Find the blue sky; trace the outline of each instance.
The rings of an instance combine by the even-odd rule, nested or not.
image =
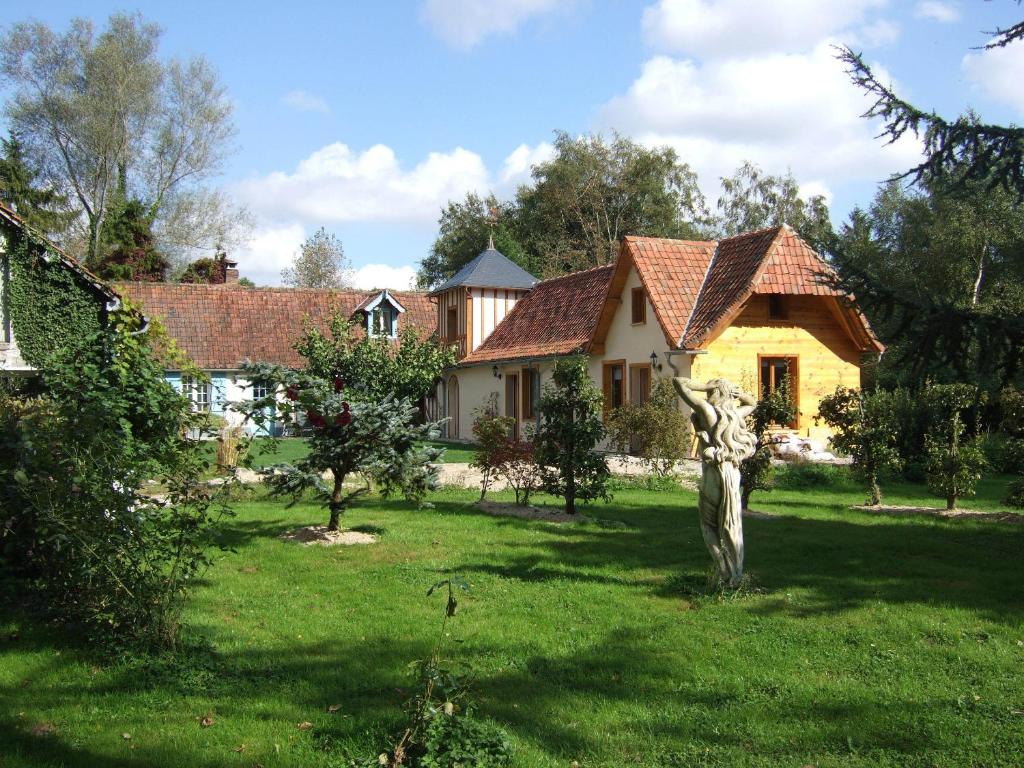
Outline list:
[[[0,25],[34,17],[62,30],[74,15],[87,15],[99,25],[114,10],[138,10],[164,28],[161,52],[170,56],[204,55],[216,66],[236,106],[237,150],[217,183],[250,208],[256,223],[251,242],[237,253],[242,271],[262,284],[273,284],[303,238],[322,224],[341,238],[363,284],[402,286],[433,240],[438,212],[445,201],[473,189],[508,195],[527,178],[530,164],[546,157],[554,129],[575,134],[616,129],[647,144],[670,144],[698,171],[704,191],[713,202],[720,178],[748,158],[775,173],[791,170],[807,191],[827,193],[837,222],[855,205],[869,202],[878,181],[911,163],[918,150],[913,141],[885,149],[874,137],[878,129],[859,117],[868,104],[833,60],[831,44],[848,41],[884,70],[908,99],[952,116],[972,106],[988,121],[1019,122],[1024,108],[1024,45],[991,54],[971,50],[986,40],[982,31],[1012,24],[1022,11],[1012,0],[777,0],[651,0],[643,2],[580,0],[424,0],[420,2],[163,2],[119,3],[52,0],[30,9],[10,3],[0,9]]]

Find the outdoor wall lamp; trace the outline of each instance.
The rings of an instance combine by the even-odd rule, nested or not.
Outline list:
[[[653,350],[650,357],[651,366],[653,370],[660,371],[662,370],[662,365],[659,361],[657,353]]]
[[[500,380],[502,378],[502,374],[500,373],[498,368],[497,365],[493,365],[495,366],[492,366],[492,375],[496,378]]]

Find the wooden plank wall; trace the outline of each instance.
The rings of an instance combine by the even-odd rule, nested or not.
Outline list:
[[[830,299],[810,296],[788,296],[788,320],[769,320],[767,295],[755,295],[730,327],[707,346],[707,354],[694,356],[692,377],[702,382],[714,378],[726,378],[749,392],[756,393],[758,370],[758,355],[799,357],[798,367],[799,407],[798,427],[803,434],[823,434],[824,424],[815,429],[814,418],[817,414],[819,400],[838,386],[859,387],[861,353],[825,303]]]

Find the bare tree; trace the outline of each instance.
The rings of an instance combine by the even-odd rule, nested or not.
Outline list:
[[[345,257],[342,244],[339,238],[328,232],[322,227],[304,242],[294,257],[292,266],[282,271],[282,280],[287,285],[304,288],[348,288],[353,286],[353,274],[349,260]]]
[[[112,14],[105,30],[97,35],[90,21],[75,18],[65,34],[57,34],[41,22],[16,23],[0,40],[0,71],[14,93],[6,109],[12,127],[24,140],[28,152],[50,182],[82,210],[79,232],[70,235],[69,243],[80,243],[88,263],[98,260],[105,217],[115,196],[140,200],[145,206],[160,249],[172,256],[191,249],[212,249],[216,242],[232,242],[246,223],[245,215],[222,195],[202,186],[222,170],[234,133],[230,102],[211,65],[204,59],[162,61],[157,54],[161,29],[138,15]]]

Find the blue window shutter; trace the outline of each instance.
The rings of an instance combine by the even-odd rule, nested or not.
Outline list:
[[[176,391],[180,394],[182,390],[182,385],[181,374],[177,372],[167,372],[165,375],[165,380],[173,386]]]
[[[212,393],[211,394],[211,413],[220,414],[224,412],[226,401],[227,377],[226,373],[222,371],[211,372]]]

